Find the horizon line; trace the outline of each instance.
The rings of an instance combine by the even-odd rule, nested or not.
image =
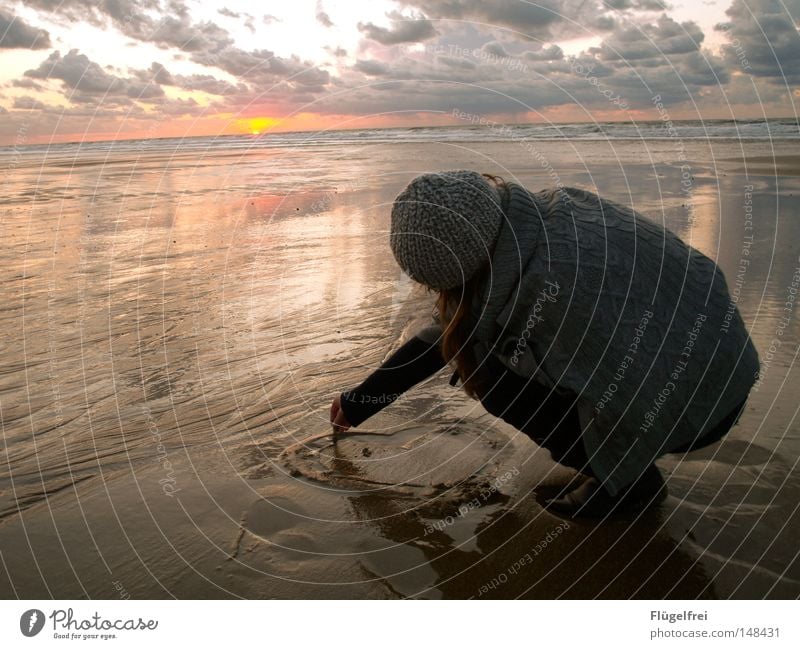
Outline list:
[[[278,130],[267,129],[259,134],[239,133],[226,133],[174,136],[124,137],[115,137],[57,141],[34,144],[0,144],[0,150],[9,148],[17,150],[33,147],[56,145],[112,142],[124,142],[195,139],[206,138],[240,138],[261,139],[270,135],[287,134],[362,131],[425,129],[482,128],[488,125],[462,123],[446,124],[415,125],[399,126],[381,126],[337,128]],[[640,119],[630,118],[617,120],[581,120],[557,122],[497,122],[495,126],[558,126],[578,124],[643,124],[664,122],[660,118],[648,119]],[[743,118],[718,117],[705,119],[701,118],[690,119],[686,118],[669,120],[677,124],[691,122],[709,123],[714,122],[749,123],[758,122],[767,122],[771,120],[793,120],[800,125],[800,118],[796,115],[781,115]]]

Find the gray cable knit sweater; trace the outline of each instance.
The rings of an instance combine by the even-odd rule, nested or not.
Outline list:
[[[718,266],[665,228],[633,210],[580,189],[567,187],[532,193],[512,183],[503,225],[496,241],[490,268],[471,311],[478,358],[492,352],[510,369],[556,390],[564,389],[576,394],[585,448],[594,471],[613,495],[637,477],[654,459],[705,434],[746,398],[759,370],[758,356]],[[422,337],[436,336],[436,330],[428,329]]]

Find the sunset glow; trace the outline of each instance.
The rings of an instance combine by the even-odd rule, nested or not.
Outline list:
[[[247,132],[253,135],[260,135],[265,131],[280,123],[279,119],[264,117],[257,118],[251,118],[238,121],[243,128],[243,132]]]
[[[656,0],[616,2],[556,0],[552,10],[514,0],[484,4],[460,0],[379,0],[371,4],[312,0],[266,5],[250,1],[154,0],[150,3],[28,0],[7,3],[0,18],[0,145],[61,141],[231,134],[260,135],[272,131],[460,124],[456,111],[503,122],[618,121],[658,119],[651,97],[661,95],[673,119],[750,118],[793,115],[798,82],[796,62],[786,52],[799,52],[798,17],[780,3],[752,0],[712,0],[701,5],[663,4]],[[772,45],[782,41],[781,61]]]

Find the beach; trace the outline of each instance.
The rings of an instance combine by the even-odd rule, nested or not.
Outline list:
[[[797,536],[800,532],[800,425],[797,421],[800,260],[800,166],[796,139],[713,137],[544,138],[447,136],[443,136],[290,138],[268,147],[261,138],[196,138],[182,142],[40,147],[2,151],[3,179],[0,281],[0,423],[0,595],[4,598],[797,598],[800,594]],[[327,419],[332,398],[360,381],[430,318],[435,297],[400,273],[388,246],[389,212],[395,195],[418,173],[457,167],[490,172],[535,190],[559,184],[592,190],[661,222],[719,264],[761,357],[762,373],[739,423],[720,443],[688,455],[668,455],[658,461],[671,495],[653,510],[604,523],[561,519],[541,508],[539,495],[571,480],[575,473],[552,462],[548,454],[448,383],[450,372],[440,372],[334,443]]]

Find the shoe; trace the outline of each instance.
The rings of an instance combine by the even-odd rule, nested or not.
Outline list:
[[[593,477],[589,478],[563,496],[546,501],[545,508],[549,511],[575,518],[602,518],[611,514],[628,514],[641,512],[665,499],[667,495],[667,487],[660,472],[655,465],[651,464],[638,479],[613,497],[601,486],[600,480]]]

